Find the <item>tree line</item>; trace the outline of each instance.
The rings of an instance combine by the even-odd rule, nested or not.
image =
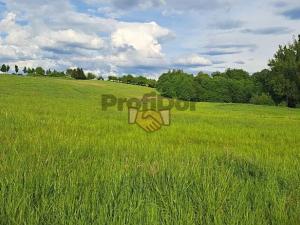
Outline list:
[[[156,83],[158,82],[154,79],[149,79],[143,76],[139,76],[135,77],[134,76],[129,74],[130,75],[125,75],[120,77],[112,76],[108,76],[108,80],[110,81],[123,83],[128,84],[136,85],[145,86],[153,88],[156,88]]]
[[[157,83],[157,89],[163,96],[171,98],[177,98],[182,100],[193,101],[219,102],[236,103],[247,103],[273,105],[285,105],[293,108],[300,105],[300,35],[291,44],[279,47],[278,51],[275,53],[274,58],[269,61],[269,68],[256,73],[252,75],[245,71],[240,69],[229,69],[222,73],[218,72],[212,73],[211,75],[201,72],[195,76],[187,73],[181,70],[171,70],[161,75]]]
[[[35,76],[58,77],[67,77],[79,80],[104,80],[103,76],[98,76],[90,72],[86,73],[84,71],[82,68],[72,68],[68,69],[64,72],[49,69],[47,70],[41,67],[33,68],[28,67],[24,67],[22,71],[23,73],[24,74],[19,74],[20,71],[18,66],[16,64],[15,67],[15,73],[12,74]],[[136,77],[130,74],[119,77],[115,76],[108,76],[108,81],[118,82],[122,83],[129,84],[144,86],[155,88],[156,86],[156,82],[158,82],[154,79],[149,79],[143,76],[138,76]],[[10,70],[10,66],[8,65],[3,64],[0,70],[4,73],[8,73]]]
[[[67,69],[64,73],[64,71],[58,71],[49,69],[47,70],[41,67],[32,68],[28,67],[24,67],[22,70],[23,74],[19,74],[20,70],[18,66],[16,64],[14,70],[16,71],[12,74],[22,75],[35,76],[56,77],[67,77],[80,80],[91,80],[95,79],[100,80],[104,80],[102,76],[97,76],[91,72],[85,73],[82,68],[71,69]],[[10,70],[10,66],[8,65],[3,64],[0,69],[0,71],[4,73],[8,73]]]
[[[141,76],[125,75],[121,77],[113,76],[108,76],[108,81],[144,86],[155,88],[164,96],[170,98],[175,98],[188,101],[238,103],[246,103],[270,105],[284,105],[290,107],[296,107],[300,105],[300,34],[292,43],[284,46],[280,46],[273,58],[269,62],[269,68],[251,75],[247,72],[241,69],[228,69],[224,72],[217,72],[210,74],[201,72],[196,75],[186,73],[182,70],[170,70],[159,77],[158,81]],[[90,72],[86,74],[82,68],[68,69],[64,72],[60,72],[55,70],[45,70],[41,67],[33,68],[24,67],[22,71],[25,74],[32,76],[65,77],[81,80],[91,80],[93,79],[104,80],[102,76],[97,76]],[[8,73],[11,66],[3,64],[0,69],[4,73]],[[15,65],[15,75],[20,72],[19,66]]]

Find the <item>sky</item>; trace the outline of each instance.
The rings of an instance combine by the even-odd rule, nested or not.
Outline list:
[[[274,54],[280,44],[289,44],[300,32],[300,0],[287,0],[283,1],[271,0],[254,0],[250,1],[240,0],[98,0],[0,0],[0,64],[4,64],[32,67],[42,66],[46,69],[64,70],[68,68],[81,67],[85,70],[106,76],[127,74],[144,75],[157,78],[161,73],[170,69],[182,69],[190,73],[223,71],[229,68],[239,68],[244,69],[251,73],[267,68],[268,61]]]

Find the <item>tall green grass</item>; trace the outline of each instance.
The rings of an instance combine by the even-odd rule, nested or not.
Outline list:
[[[100,103],[102,94],[114,94],[119,97],[140,97],[152,89],[135,86],[98,81],[75,81],[71,80],[5,76],[0,76],[0,224],[128,224],[251,224],[256,225],[273,224],[300,225],[300,110],[276,107],[233,104],[199,103],[195,112],[182,112],[172,111],[172,125],[150,134],[145,132],[137,126],[128,124],[126,111],[122,112],[112,109],[106,112],[101,111]]]

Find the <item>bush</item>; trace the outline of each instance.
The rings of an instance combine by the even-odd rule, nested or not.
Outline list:
[[[87,75],[87,79],[90,80],[96,79],[96,75],[92,73],[89,72]]]
[[[250,101],[251,104],[260,105],[275,105],[275,103],[271,97],[270,95],[264,93],[260,95],[256,95],[252,96],[251,100]]]
[[[63,72],[60,72],[55,70],[51,71],[49,68],[46,72],[46,75],[49,77],[64,77],[67,75]]]
[[[153,79],[148,79],[147,83],[148,87],[152,88],[156,88],[157,81]]]
[[[282,107],[287,107],[287,102],[286,101],[282,101],[282,102],[277,105],[277,106]]]
[[[35,70],[36,75],[44,76],[45,74],[45,70],[41,67],[37,67]]]
[[[65,77],[66,76],[64,72],[59,72],[55,71],[53,72],[47,76],[54,77]]]
[[[111,81],[116,82],[120,79],[118,77],[114,76],[108,76],[108,81]]]

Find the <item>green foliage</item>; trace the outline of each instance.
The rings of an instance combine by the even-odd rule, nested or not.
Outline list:
[[[15,71],[17,75],[19,71],[19,68],[16,64],[15,67]]]
[[[242,80],[250,79],[250,77],[249,73],[241,69],[232,69],[228,68],[224,73],[218,72],[216,72],[212,73],[212,77],[214,78],[218,77],[222,77],[227,79]]]
[[[109,82],[110,81],[123,83],[127,84],[131,84],[135,85],[151,87],[151,88],[155,88],[156,86],[156,80],[152,79],[149,79],[145,77],[141,76],[135,77],[132,75],[128,74],[121,77],[111,76],[108,77]]]
[[[214,76],[213,78],[200,75],[199,77],[199,75],[193,80],[195,80],[197,92],[197,99],[198,101],[217,102],[232,102],[232,98],[230,92],[230,86],[227,79],[221,76]]]
[[[199,72],[196,77],[197,79],[201,79],[210,78],[210,75],[206,73],[200,72]],[[212,76],[216,75],[216,73],[212,73],[214,74]]]
[[[270,95],[263,93],[260,95],[256,95],[252,96],[251,100],[250,101],[251,104],[262,105],[267,105],[274,106],[275,104],[275,103]]]
[[[0,71],[4,73],[5,73],[9,72],[10,68],[10,66],[8,65],[3,64],[1,67]]]
[[[68,69],[67,71],[67,75],[69,75],[73,78],[79,80],[85,80],[88,78],[85,75],[85,74],[82,68],[79,68],[75,69]]]
[[[253,94],[257,92],[257,89],[253,81],[248,78],[246,79],[228,79],[230,93],[232,100],[233,103],[248,103],[250,100]]]
[[[286,102],[288,107],[296,107],[297,104],[300,103],[300,43],[300,35],[297,41],[295,39],[293,43],[286,46],[280,46],[273,59],[269,61],[270,70],[264,70],[253,75],[253,78],[259,87],[261,91],[269,94],[277,105],[282,102]]]
[[[287,107],[287,102],[283,101],[282,102],[277,105],[277,106],[282,107]]]
[[[41,67],[37,67],[35,70],[35,74],[37,75],[44,76],[45,74],[45,70]]]
[[[6,65],[4,63],[1,67],[1,69],[0,69],[2,73],[5,73],[6,71]]]
[[[148,79],[147,82],[147,86],[151,88],[156,88],[157,82],[155,79]]]
[[[284,101],[287,102],[287,107],[296,107],[300,102],[300,34],[297,41],[296,38],[293,43],[283,47],[281,45],[269,64],[271,70],[265,69],[250,76],[249,73],[241,69],[229,69],[224,72],[215,72],[210,75],[200,72],[192,81],[191,77],[180,70],[171,71],[161,75],[158,82],[157,89],[162,95],[172,98],[179,98],[187,100],[205,101],[212,102],[222,102],[245,103],[256,102],[260,104],[260,102],[268,104],[279,104]]]
[[[196,97],[196,89],[194,84],[193,75],[192,75],[185,73],[181,70],[172,70],[168,72],[161,75],[157,83],[157,89],[161,94],[163,96],[171,98],[175,98],[183,100],[194,100]]]
[[[248,103],[252,95],[256,90],[255,84],[250,78],[249,74],[242,70],[233,70],[229,69],[224,73],[214,73],[211,77],[207,74],[200,72],[195,78],[191,75],[187,74],[180,70],[169,71],[168,73],[162,75],[159,79],[157,87],[158,91],[164,96],[178,98],[185,100],[190,100],[214,102],[225,102],[244,103]]]
[[[108,81],[113,81],[114,82],[119,80],[119,78],[115,76],[108,76]]]
[[[261,71],[253,74],[251,78],[255,83],[255,84],[258,88],[260,93],[264,92],[266,93],[270,93],[272,91],[272,87],[269,81],[270,81],[272,74],[270,70],[266,69],[265,69]]]
[[[130,75],[121,76],[123,77],[119,78],[119,81],[123,83],[132,84],[136,84],[135,80],[135,76],[134,78],[133,76],[129,74]]]
[[[90,72],[87,74],[87,79],[90,80],[96,79],[96,75]]]
[[[63,72],[60,72],[55,70],[51,71],[49,68],[46,72],[46,75],[49,77],[64,77],[67,75]]]
[[[147,78],[146,78],[142,76],[139,76],[134,79],[134,84],[142,86],[146,86],[147,84]]]
[[[29,75],[33,75],[35,73],[35,69],[33,68],[28,68],[27,72],[28,72]]]
[[[249,73],[241,69],[229,69],[224,73],[220,75],[225,77],[225,78],[237,80],[245,80],[250,79],[250,77]]]
[[[295,107],[300,101],[300,34],[298,38],[293,41],[293,43],[285,46],[280,46],[273,59],[269,63],[273,76],[271,82],[270,82],[273,88],[275,95],[282,99],[285,99],[289,107]]]
[[[70,68],[66,70],[66,75],[70,77],[72,76],[73,70],[74,69],[70,69]]]

